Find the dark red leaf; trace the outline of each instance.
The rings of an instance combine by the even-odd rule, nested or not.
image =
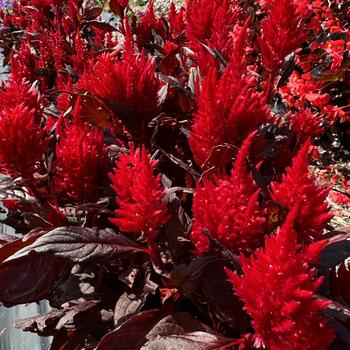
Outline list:
[[[109,5],[110,10],[116,14],[117,16],[122,18],[124,14],[124,8],[119,4],[117,0],[110,0]]]
[[[171,335],[164,337],[160,337],[147,342],[140,350],[176,350],[180,349],[193,350],[216,350],[233,349],[233,346],[240,344],[240,340],[237,340],[226,338],[220,335],[216,335],[204,332],[193,332],[185,334],[181,335]]]
[[[89,331],[93,333],[98,337],[104,334],[111,325],[111,318],[103,317],[99,307],[100,301],[88,300],[90,301],[76,301],[69,303],[69,305],[42,315],[26,318],[15,322],[16,328],[20,328],[24,331],[28,331],[36,333],[42,336],[50,336],[58,334],[61,334],[61,338],[65,334],[62,330],[67,329],[70,333],[75,332],[81,332]],[[67,341],[69,337],[67,335]]]
[[[235,329],[245,330],[249,323],[247,314],[243,311],[242,304],[237,296],[233,293],[232,285],[228,282],[223,263],[219,258],[207,267],[202,281],[201,288],[203,294],[210,308],[221,322]]]
[[[342,263],[346,259],[350,256],[350,227],[342,227],[333,232],[331,237],[328,239],[328,243],[321,253],[320,262],[320,267],[326,270],[330,268],[334,267]]]
[[[116,234],[113,230],[109,229],[102,230],[79,227],[71,226],[73,227],[62,227],[52,230],[41,237],[31,245],[24,248],[16,253],[14,257],[26,256],[30,251],[43,252],[49,252],[53,253],[57,256],[65,258],[75,262],[89,262],[97,260],[100,261],[111,259],[126,253],[135,252],[144,252],[146,249],[138,245],[128,238],[120,234]]]
[[[71,265],[63,259],[48,253],[44,254],[38,254],[34,252],[33,253],[7,261],[0,264],[0,302],[7,306],[33,302],[46,298],[68,275],[71,269]]]
[[[92,350],[93,348],[94,347],[87,348],[82,346],[86,343],[86,339],[87,335],[85,332],[71,332],[65,329],[61,329],[53,338],[53,340],[50,346],[50,350],[74,350],[81,349]]]
[[[91,20],[87,22],[87,23],[98,29],[108,32],[112,32],[117,31],[117,29],[111,25],[105,22],[103,22],[95,20]]]
[[[329,326],[334,329],[337,335],[337,339],[332,345],[329,350],[334,350],[349,349],[350,343],[350,309],[346,306],[342,304],[335,301],[332,301],[328,306],[324,313],[329,321]]]
[[[32,234],[27,235],[20,239],[16,239],[4,245],[0,248],[0,262],[2,262],[21,249],[33,243],[36,239],[42,235],[45,231],[41,231],[39,230]]]
[[[169,287],[173,288],[177,288],[185,297],[192,298],[197,291],[202,282],[207,270],[210,266],[219,260],[216,256],[202,256],[194,260],[193,259],[189,265],[182,264],[175,267],[172,271],[170,277],[168,281]]]
[[[213,147],[208,157],[205,161],[201,167],[204,171],[207,171],[212,170],[214,173],[216,168],[224,167],[228,162],[232,161],[234,155],[236,151],[236,149],[233,145],[227,144],[221,144],[223,145],[218,145]]]
[[[335,267],[331,269],[329,280],[330,288],[332,295],[336,296],[338,299],[350,304],[350,292],[349,288],[350,282],[350,259],[346,259]]]
[[[86,9],[84,12],[84,16],[86,20],[93,20],[97,18],[97,17],[101,15],[103,8],[101,7],[94,7],[96,8]]]
[[[56,330],[56,326],[61,317],[64,316],[65,312],[63,308],[58,310],[54,310],[48,313],[31,317],[26,318],[15,321],[15,327],[24,330],[22,331],[27,331],[35,333],[42,336],[50,336],[54,334]]]
[[[153,327],[164,315],[158,308],[153,310],[148,310],[140,313],[136,315],[124,323],[117,329],[105,335],[97,346],[96,350],[136,350],[140,349],[146,340],[146,336]]]
[[[166,316],[157,323],[147,335],[147,340],[152,340],[158,337],[163,337],[173,335],[178,335],[196,331],[207,331],[209,328],[194,318],[189,313],[185,312],[178,312],[171,315]]]
[[[239,343],[237,340],[226,338],[210,329],[209,327],[205,326],[195,319],[188,313],[175,313],[164,318],[158,322],[152,330],[148,333],[147,337],[148,341],[141,349],[146,350],[157,350],[162,349],[166,350],[179,349],[199,350],[226,349]]]
[[[127,293],[125,293],[121,295],[116,304],[114,312],[114,318],[113,316],[115,326],[119,325],[124,322],[138,312],[140,307],[142,304],[142,300],[140,299],[135,295],[131,295]]]

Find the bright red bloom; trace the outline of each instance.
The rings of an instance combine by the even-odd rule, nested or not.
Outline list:
[[[263,95],[259,93],[237,73],[236,65],[233,61],[226,69],[221,79],[216,70],[211,70],[209,74],[203,79],[202,88],[198,95],[198,110],[194,116],[194,124],[189,139],[189,143],[195,160],[198,165],[202,167],[210,155],[214,147],[220,145],[227,143],[239,147],[248,134],[267,121],[268,117],[267,108]],[[214,164],[220,166],[225,164]]]
[[[199,253],[205,252],[208,248],[208,239],[202,232],[203,229],[207,229],[212,237],[217,240],[228,249],[237,253],[243,252],[249,253],[262,244],[264,235],[267,227],[266,224],[265,212],[260,208],[258,200],[259,191],[247,167],[247,162],[248,151],[252,138],[252,134],[243,144],[238,154],[234,165],[234,169],[229,178],[215,178],[215,183],[205,178],[202,185],[197,184],[193,205],[194,221],[192,230],[191,239]]]
[[[202,45],[207,45],[210,49],[215,50],[228,62],[234,50],[235,36],[234,26],[239,24],[239,17],[242,11],[237,5],[236,1],[232,0],[212,0],[208,1],[198,0],[187,0],[186,5],[186,35],[189,40],[189,44],[194,52],[197,63],[203,76],[207,74],[210,67],[218,67],[219,60],[214,58]]]
[[[277,0],[272,3],[272,7],[267,18],[262,21],[262,25],[263,39],[259,42],[262,50],[264,65],[270,70],[276,70],[280,62],[289,54],[299,47],[305,38],[304,29],[301,23],[301,18],[297,13],[295,4],[289,0]]]
[[[87,124],[75,120],[72,125],[66,125],[65,132],[60,134],[60,139],[56,147],[57,165],[57,173],[55,177],[55,188],[57,193],[65,199],[72,199],[80,202],[97,200],[100,194],[100,186],[105,176],[105,170],[108,164],[107,160],[107,156],[102,133],[95,127],[90,128]]]
[[[147,58],[144,52],[139,55],[126,51],[121,62],[114,54],[103,54],[99,56],[97,63],[83,74],[78,84],[79,88],[103,98],[110,106],[119,105],[116,113],[116,117],[124,121],[126,119],[131,123],[136,124],[139,128],[159,114],[158,98],[157,94],[161,84],[155,76],[155,61]],[[117,112],[127,114],[122,116]],[[132,49],[128,46],[127,50]]]
[[[235,292],[245,304],[244,308],[252,318],[252,325],[255,331],[255,346],[274,350],[288,349],[293,350],[326,350],[335,337],[333,331],[327,328],[326,322],[318,313],[327,306],[328,302],[318,300],[315,294],[323,279],[315,277],[316,270],[309,267],[305,252],[299,252],[296,237],[296,233],[293,229],[293,221],[297,212],[293,210],[288,216],[286,221],[276,234],[265,238],[265,249],[258,249],[254,255],[249,258],[241,256],[243,274],[242,278],[227,269],[228,277],[235,288]]]
[[[309,158],[308,150],[310,145],[310,140],[308,140],[293,160],[291,167],[287,168],[286,174],[283,175],[281,183],[275,182],[271,184],[272,193],[271,194],[272,199],[290,209],[297,203],[300,203],[300,208],[297,216],[294,222],[296,231],[298,232],[298,238],[302,241],[308,243],[320,237],[324,228],[333,215],[329,213],[329,207],[325,201],[330,189],[328,189],[316,184],[314,179],[308,170]]]
[[[208,44],[212,47],[217,49],[225,55],[224,49],[228,47],[231,42],[230,33],[237,21],[237,16],[240,11],[235,2],[231,0],[212,0],[208,1],[198,0],[187,0],[186,5],[186,17],[187,23],[186,32],[187,36],[195,47],[198,47],[199,43],[200,42]]]
[[[43,102],[43,98],[40,94],[37,87],[37,83],[30,84],[28,81],[14,77],[12,77],[9,81],[7,85],[3,86],[4,90],[0,90],[0,105],[1,109],[12,109],[21,103],[29,109],[33,109],[38,112],[41,108],[41,103]]]
[[[48,88],[52,88],[55,83],[56,78],[61,75],[67,78],[71,74],[75,76],[81,73],[86,63],[90,60],[95,57],[95,53],[99,48],[95,40],[93,43],[88,37],[87,32],[94,37],[98,36],[99,29],[94,30],[92,26],[87,31],[83,31],[79,23],[88,12],[88,7],[81,12],[81,6],[77,0],[69,0],[64,2],[56,0],[52,1],[30,0],[32,1],[16,1],[14,5],[14,12],[5,16],[4,21],[9,28],[14,27],[24,31],[23,39],[18,40],[18,48],[13,56],[11,71],[21,78],[25,77],[28,81],[32,82],[36,80],[40,80],[42,92]]]
[[[332,61],[331,70],[334,72],[338,72],[343,62],[345,54],[348,50],[346,46],[346,41],[342,39],[338,39],[340,40],[328,40],[320,46],[325,50],[326,54],[332,57]]]
[[[154,33],[164,38],[166,33],[166,29],[164,25],[164,21],[156,15],[154,7],[153,0],[150,0],[148,4],[147,9],[144,15],[140,19],[139,23],[137,24],[136,28],[137,42],[140,49],[146,47],[153,42],[153,33]]]
[[[323,93],[322,89],[324,82],[316,80],[312,78],[310,73],[300,75],[297,71],[293,71],[288,80],[287,85],[280,87],[280,93],[282,96],[284,101],[290,105],[298,108],[302,110],[306,104],[310,103],[316,107],[324,107],[329,101],[331,97],[329,93]]]
[[[166,215],[167,209],[167,203],[163,201],[165,193],[160,184],[160,175],[153,175],[158,161],[151,159],[144,146],[140,149],[131,148],[129,154],[122,154],[117,162],[113,173],[109,174],[112,182],[112,188],[116,194],[116,201],[119,207],[116,211],[117,218],[111,218],[110,221],[117,226],[124,232],[143,232],[151,234],[165,223],[170,218]]]
[[[45,136],[45,132],[37,125],[36,120],[35,110],[30,110],[22,104],[13,108],[2,110],[0,117],[0,172],[7,174],[13,177],[21,176],[30,178],[37,168],[36,165],[41,159],[47,147],[48,140]]]
[[[298,135],[300,142],[305,142],[307,138],[321,136],[324,132],[324,128],[322,125],[323,119],[321,114],[313,112],[310,108],[307,108],[295,114],[290,121],[291,129]]]
[[[185,10],[182,6],[180,9],[176,10],[176,5],[172,2],[170,5],[168,14],[167,18],[172,36],[176,37],[178,35],[184,32],[185,30]]]

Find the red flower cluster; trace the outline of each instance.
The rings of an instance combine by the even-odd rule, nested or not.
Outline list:
[[[297,243],[297,234],[292,227],[296,214],[294,209],[289,215],[283,226],[279,229],[277,234],[266,238],[264,249],[258,249],[251,258],[240,257],[244,276],[240,277],[227,269],[228,277],[235,288],[235,292],[244,303],[244,308],[252,318],[252,325],[255,331],[255,346],[274,350],[289,349],[326,350],[335,337],[333,331],[327,328],[327,322],[318,314],[330,303],[318,299],[315,293],[322,282],[322,278],[316,278],[315,271],[308,266],[308,260],[304,252],[299,250]]]
[[[321,136],[324,132],[324,126],[322,125],[323,121],[321,114],[312,112],[311,108],[306,108],[306,109],[294,114],[291,119],[290,122],[291,129],[298,135],[300,142],[304,142],[310,137],[316,137]]]
[[[0,105],[2,110],[7,109],[12,109],[21,104],[22,104],[30,109],[34,109],[38,114],[37,122],[39,121],[41,116],[40,114],[44,100],[43,96],[41,96],[38,90],[38,84],[35,82],[32,84],[25,80],[17,78],[12,76],[10,80],[7,85],[3,86],[4,90],[0,90]]]
[[[57,165],[57,171],[55,177],[55,189],[58,194],[64,198],[80,202],[95,201],[99,198],[101,185],[105,176],[105,170],[108,165],[107,156],[102,133],[95,127],[90,127],[86,124],[75,119],[72,124],[66,124],[64,132],[60,133],[60,139],[56,147]]]
[[[41,160],[43,155],[47,148],[48,140],[46,137],[46,132],[37,125],[36,120],[35,110],[30,110],[22,104],[10,109],[4,109],[0,115],[0,167],[1,173],[9,174],[13,177],[21,176],[24,177],[32,177],[37,168],[36,165]]]
[[[208,230],[210,235],[228,249],[237,253],[243,252],[250,253],[257,247],[261,246],[262,241],[267,228],[264,210],[260,209],[258,198],[259,192],[247,167],[247,160],[249,148],[253,136],[251,134],[243,144],[234,163],[234,168],[229,178],[215,178],[214,182],[208,179],[204,179],[202,185],[198,184],[195,192],[193,206],[194,220],[191,237],[191,239],[195,245],[198,252],[203,253],[208,249],[209,245],[208,239],[203,232],[204,229]]]
[[[145,52],[138,55],[126,50],[121,61],[116,54],[104,54],[100,55],[96,63],[82,75],[78,83],[78,87],[101,98],[114,112],[116,118],[123,121],[128,120],[128,131],[133,133],[132,127],[136,128],[138,132],[142,132],[142,130],[149,121],[157,115],[159,111],[158,102],[158,92],[160,85],[159,81],[155,77],[155,60],[147,58]]]
[[[197,164],[202,167],[211,154],[215,146],[226,144],[237,146],[239,147],[248,134],[268,120],[268,114],[264,96],[256,91],[244,78],[237,74],[235,63],[227,67],[221,78],[216,70],[212,70],[203,80],[202,87],[198,95],[198,110],[194,116],[194,124],[189,139],[190,146]],[[214,164],[217,166],[222,166],[226,164]]]
[[[155,231],[161,227],[169,218],[166,214],[167,210],[167,203],[163,201],[165,193],[160,184],[160,175],[154,175],[155,168],[158,162],[151,159],[144,146],[140,149],[131,148],[129,154],[122,154],[116,163],[116,167],[110,177],[112,184],[112,188],[117,195],[116,200],[119,207],[116,211],[117,218],[111,218],[110,221],[117,226],[124,232],[143,232],[147,235],[153,235]]]
[[[285,0],[277,0],[272,2],[271,3],[271,10],[270,10],[267,18],[262,21],[262,25],[263,39],[259,42],[261,46],[265,66],[272,71],[275,71],[285,57],[299,47],[305,38],[303,25],[300,23],[302,18],[296,13],[296,7],[293,1]]]
[[[191,47],[194,51],[197,62],[202,74],[207,73],[210,67],[217,66],[218,62],[209,53],[202,44],[208,45],[210,48],[215,49],[223,56],[225,60],[229,60],[233,52],[234,43],[235,37],[233,33],[234,28],[238,21],[242,10],[237,6],[235,1],[229,0],[217,0],[208,2],[204,2],[199,0],[188,0],[186,3],[186,31]]]
[[[319,238],[328,222],[333,217],[329,212],[329,208],[325,200],[330,190],[317,184],[308,170],[309,156],[308,150],[310,145],[310,139],[303,146],[299,153],[293,160],[291,167],[287,169],[286,174],[284,174],[280,183],[275,182],[271,184],[272,193],[271,195],[273,199],[291,210],[296,203],[300,203],[300,209],[297,216],[294,221],[296,232],[297,230],[299,240],[307,243]]]

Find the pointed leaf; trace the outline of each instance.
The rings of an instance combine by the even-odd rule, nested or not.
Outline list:
[[[153,327],[164,315],[159,309],[154,309],[142,312],[136,315],[127,321],[123,323],[120,327],[113,331],[105,335],[97,346],[96,350],[136,350],[141,348],[141,346],[145,343],[147,334]]]
[[[32,253],[0,264],[0,302],[7,306],[15,305],[33,302],[46,298],[68,275],[71,269],[71,265],[64,260],[49,253],[40,254]]]
[[[125,293],[121,295],[116,304],[114,312],[114,323],[116,326],[119,325],[124,322],[138,312],[140,307],[142,304],[142,300],[140,299],[135,295],[130,295],[127,293]]]
[[[192,317],[189,313],[180,312],[167,316],[159,321],[147,335],[148,342],[140,349],[147,350],[161,350],[159,349],[170,350],[174,349],[199,350],[222,349],[238,344],[239,341],[232,339],[226,338],[219,334]]]
[[[168,281],[169,287],[173,288],[177,288],[185,297],[192,298],[197,291],[202,282],[207,270],[210,266],[219,260],[216,256],[202,256],[194,260],[193,259],[189,265],[182,264],[175,267],[172,271],[170,277]]]
[[[39,253],[44,252],[49,252],[53,253],[57,256],[65,258],[75,262],[83,262],[100,261],[111,259],[126,253],[135,252],[144,252],[146,249],[138,245],[128,238],[120,234],[116,234],[113,230],[109,229],[102,230],[79,227],[71,226],[73,227],[62,227],[52,230],[41,237],[32,244],[20,250],[13,256],[10,259],[16,258],[27,255],[30,251],[35,251]]]
[[[236,329],[245,330],[249,323],[247,314],[243,311],[242,304],[239,299],[234,293],[232,289],[232,285],[228,282],[223,263],[220,259],[218,259],[207,267],[201,286],[201,290],[211,309],[222,323]]]
[[[204,332],[193,332],[188,334],[180,335],[169,335],[171,336],[157,338],[146,343],[140,350],[176,350],[180,349],[193,350],[222,350],[231,348],[232,350],[234,345],[238,345],[240,342],[240,340],[229,339],[222,336],[212,334]]]

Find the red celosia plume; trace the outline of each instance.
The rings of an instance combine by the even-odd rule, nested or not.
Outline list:
[[[261,47],[265,66],[270,70],[276,70],[279,66],[280,62],[289,54],[299,47],[305,38],[304,29],[302,22],[302,19],[297,13],[295,4],[291,1],[287,0],[277,0],[272,2],[271,9],[266,19],[262,21],[262,25],[263,39],[259,42]]]
[[[51,347],[62,348],[67,343],[78,349],[140,348],[144,349],[339,350],[350,345],[349,282],[348,228],[336,225],[347,220],[349,200],[346,162],[350,144],[349,53],[350,45],[347,0],[149,0],[0,0],[0,221],[21,233],[21,238],[0,233],[0,305],[11,306],[48,299],[58,310],[19,321],[18,327],[53,338]],[[128,329],[144,329],[126,336]],[[336,216],[331,222],[330,205]]]
[[[238,147],[249,134],[263,123],[267,121],[268,116],[267,109],[263,96],[259,93],[239,74],[237,74],[236,64],[232,64],[227,67],[221,79],[216,70],[212,70],[203,80],[201,91],[198,94],[198,110],[194,117],[194,124],[189,139],[189,143],[197,164],[202,167],[215,147],[226,143]],[[214,164],[220,166],[225,164]]]
[[[154,232],[158,229],[168,220],[167,211],[167,203],[163,201],[165,193],[160,183],[160,175],[153,175],[158,161],[151,160],[144,146],[140,149],[131,148],[129,154],[122,154],[116,163],[116,167],[110,177],[112,184],[112,188],[116,194],[116,201],[119,207],[116,211],[116,218],[111,218],[110,221],[117,226],[124,232],[143,232],[147,235],[154,235]]]
[[[284,174],[280,183],[275,182],[271,184],[272,193],[271,194],[272,199],[290,209],[297,203],[300,203],[300,208],[294,222],[295,228],[298,233],[298,239],[304,242],[308,243],[319,238],[322,234],[323,230],[333,215],[330,214],[328,205],[325,200],[329,192],[329,189],[316,184],[314,179],[308,170],[309,158],[308,150],[310,145],[310,140],[308,140],[293,160],[291,167],[287,168],[286,173]]]
[[[208,239],[203,233],[203,229],[208,230],[210,235],[228,249],[236,253],[250,253],[257,247],[261,245],[267,227],[264,210],[260,208],[258,199],[259,191],[253,180],[247,166],[247,160],[249,147],[253,136],[251,134],[243,144],[237,156],[231,176],[227,178],[215,178],[214,182],[208,179],[204,179],[202,185],[198,184],[195,192],[193,205],[194,221],[192,230],[191,239],[199,253],[205,252],[209,248]]]
[[[323,117],[318,113],[313,112],[309,107],[305,109],[300,111],[294,114],[290,121],[290,125],[292,130],[298,135],[300,142],[304,142],[310,137],[316,137],[321,136],[324,132],[324,128],[322,125]]]
[[[234,27],[240,25],[240,16],[243,12],[237,5],[236,1],[230,0],[212,0],[208,1],[198,0],[188,0],[186,3],[186,32],[189,43],[195,54],[196,62],[200,69],[202,76],[206,75],[211,67],[218,67],[219,59],[214,57],[209,53],[208,48],[217,51],[225,61],[229,61],[232,54],[235,50],[236,31]],[[206,49],[203,45],[207,45]]]
[[[20,78],[12,77],[7,84],[3,86],[3,90],[0,90],[0,109],[14,109],[17,105],[22,104],[29,109],[34,109],[38,114],[38,120],[41,116],[41,103],[43,102],[43,98],[40,94],[38,90],[37,81],[32,84],[25,80]]]
[[[103,54],[99,56],[97,63],[83,74],[78,84],[79,88],[91,93],[103,99],[115,112],[115,117],[124,121],[127,119],[129,123],[129,132],[132,132],[131,128],[136,128],[141,129],[153,118],[157,115],[159,111],[157,94],[160,86],[160,83],[155,76],[155,61],[147,58],[145,53],[138,54],[129,52],[131,47],[127,48],[122,60],[118,59],[115,54]]]
[[[165,36],[166,29],[164,25],[164,21],[156,15],[154,7],[153,0],[150,0],[145,14],[141,17],[139,22],[136,26],[137,43],[140,49],[148,46],[154,41],[153,38],[154,34],[159,35],[164,38]]]
[[[55,176],[55,189],[61,198],[82,202],[91,201],[96,201],[101,193],[101,185],[105,176],[105,169],[108,165],[107,156],[102,133],[95,127],[90,127],[86,124],[75,119],[72,125],[66,124],[64,131],[60,133],[60,139],[56,147],[57,167],[57,172]]]
[[[287,349],[294,350],[304,349],[309,350],[326,350],[335,337],[332,330],[327,328],[327,322],[319,314],[329,303],[318,299],[315,293],[322,282],[322,278],[316,278],[314,269],[309,268],[304,252],[300,252],[297,243],[297,235],[293,228],[293,224],[297,211],[293,210],[288,216],[286,221],[276,235],[265,238],[265,248],[257,250],[254,255],[249,258],[240,256],[244,275],[240,277],[227,269],[229,278],[235,289],[235,293],[239,296],[244,303],[244,308],[252,318],[252,326],[255,331],[255,346],[275,350]]]
[[[45,136],[46,132],[38,126],[35,110],[30,110],[22,104],[13,108],[5,109],[1,112],[0,119],[0,164],[1,172],[14,177],[18,176],[31,177],[37,168],[36,165],[41,160],[43,155],[47,148],[48,140]]]

